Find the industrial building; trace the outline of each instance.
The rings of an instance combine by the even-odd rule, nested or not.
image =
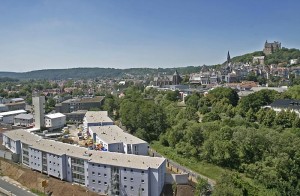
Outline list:
[[[21,113],[23,114],[19,114],[14,117],[14,125],[18,126],[22,126],[27,127],[33,126],[33,115],[31,114],[25,114]]]
[[[24,114],[28,113],[24,110],[14,110],[16,111],[1,112],[0,115],[0,122],[6,124],[14,124],[14,117],[20,114]]]

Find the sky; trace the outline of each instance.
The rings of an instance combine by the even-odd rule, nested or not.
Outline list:
[[[25,0],[0,0],[0,71],[22,72],[43,69],[57,69],[78,67],[131,68],[136,67],[165,68],[208,65],[223,63],[227,57],[228,49],[232,57],[255,51],[262,50],[266,39],[270,42],[277,41],[281,42],[283,47],[300,49],[300,0],[232,0],[228,1],[222,0]]]

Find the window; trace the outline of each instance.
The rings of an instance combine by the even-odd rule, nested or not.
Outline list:
[[[141,182],[144,183],[144,180],[142,178]]]
[[[127,179],[127,177],[124,177],[124,181],[128,180]]]
[[[91,165],[94,166],[94,163]]]
[[[133,169],[131,169],[131,172],[133,172]]]
[[[127,188],[127,185],[124,185],[124,188]]]
[[[140,172],[143,174],[144,174],[144,171]]]
[[[95,172],[93,170],[92,175],[95,175]]]
[[[144,188],[142,188],[142,192],[144,192]]]
[[[104,165],[104,168],[106,168],[106,165]]]
[[[104,178],[105,177],[108,175],[104,174]]]
[[[101,184],[101,181],[98,181],[98,184]]]
[[[48,162],[51,163],[51,161]]]
[[[101,173],[98,173],[98,176],[101,177]]]
[[[98,167],[100,167],[100,164],[98,164]]]
[[[104,182],[104,185],[107,186],[107,182]]]
[[[126,168],[124,168],[124,171],[126,171]]]
[[[131,182],[133,182],[133,178],[131,178]]]
[[[95,183],[95,180],[92,180],[93,183]]]
[[[134,190],[132,185],[131,188],[132,192]]]

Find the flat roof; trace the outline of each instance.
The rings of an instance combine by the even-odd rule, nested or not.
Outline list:
[[[7,103],[4,105],[10,106],[17,105],[26,104],[23,100],[22,102],[17,102]]]
[[[76,110],[78,111],[74,111],[69,114],[82,114],[87,112],[89,110]]]
[[[104,98],[104,96],[94,96],[96,97],[91,97],[75,98],[69,99],[62,102],[63,103],[84,103],[97,102],[101,102]]]
[[[106,111],[87,111],[85,115],[85,117],[88,123],[92,123],[105,122],[113,122],[113,120],[112,119],[108,117],[108,112]]]
[[[148,168],[152,168],[156,169],[160,167],[164,163],[165,159],[160,157],[155,157],[127,154],[112,152],[105,152],[101,151],[89,150],[86,148],[64,143],[45,139],[32,133],[30,133],[23,129],[17,129],[15,130],[8,131],[2,134],[8,137],[15,141],[20,141],[23,143],[27,144],[32,148],[40,150],[46,152],[58,155],[62,155],[66,154],[68,156],[83,159],[89,162],[109,165],[121,167],[132,168],[139,169],[148,170]]]
[[[28,113],[24,110],[13,110],[15,111],[2,112],[1,111],[0,116],[6,116],[19,114],[24,113]]]
[[[65,115],[61,113],[55,113],[51,114],[45,115],[45,117],[52,119],[63,117],[65,117]]]
[[[23,119],[27,119],[28,120],[33,119],[33,115],[31,114],[19,114],[14,117],[16,118]]]
[[[89,128],[93,131],[93,133],[97,134],[99,138],[100,138],[108,143],[120,143],[122,142],[128,144],[134,144],[147,143],[147,142],[132,135],[128,133],[123,131],[121,128],[116,125],[111,125],[107,126],[93,126]]]

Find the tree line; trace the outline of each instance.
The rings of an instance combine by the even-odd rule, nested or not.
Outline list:
[[[263,90],[249,95],[240,99],[234,89],[220,87],[214,89],[205,94],[194,93],[185,98],[185,104],[180,102],[180,95],[178,91],[160,92],[154,89],[143,90],[137,87],[129,87],[125,92],[125,97],[121,98],[110,95],[106,97],[103,109],[108,110],[110,115],[121,122],[129,132],[149,142],[158,141],[163,145],[171,147],[180,156],[214,164],[230,170],[222,175],[215,188],[212,195],[300,195],[300,121],[299,117],[295,112],[288,110],[277,113],[270,109],[261,107],[271,103],[275,100],[281,98],[298,98],[300,86],[294,86],[284,93],[279,93],[272,90]],[[201,180],[200,188],[205,189]]]

